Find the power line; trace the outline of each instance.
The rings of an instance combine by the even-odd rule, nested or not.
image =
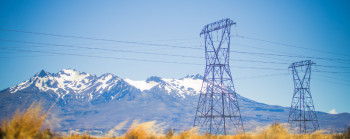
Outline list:
[[[0,31],[4,31],[13,32],[30,34],[41,35],[51,36],[58,37],[72,38],[81,39],[91,40],[100,41],[105,41],[121,43],[125,43],[138,44],[145,45],[162,46],[166,46],[170,47],[181,48],[178,46],[169,45],[163,44],[158,44],[141,42],[133,41],[123,41],[119,40],[109,39],[96,38],[79,36],[69,35],[58,34],[50,33],[46,33],[29,31],[17,30],[0,28]],[[350,57],[349,55],[340,54],[332,52],[325,51],[321,50],[303,47],[289,44],[278,42],[267,40],[251,37],[239,35],[234,35],[230,37],[235,37],[253,40],[274,44],[291,47],[308,50],[316,51],[320,52],[333,54],[346,56],[349,57]],[[190,38],[188,39],[172,39],[175,40],[191,40],[195,38]],[[195,49],[199,49],[196,47],[184,47],[186,48]],[[171,40],[157,40],[160,41],[173,41]],[[150,42],[156,42],[154,41],[147,41]]]
[[[135,59],[121,58],[115,57],[99,56],[95,56],[80,54],[63,53],[53,52],[42,51],[28,50],[14,49],[4,48],[0,48],[1,49],[12,50],[24,52],[33,52],[46,53],[60,55],[80,56],[89,57],[101,58],[116,59],[126,60],[139,61],[149,62],[164,63],[183,64],[201,65],[203,64],[191,63],[187,63],[168,61],[163,61],[145,60]],[[276,70],[280,71],[287,70],[285,69],[270,68],[258,67],[253,67],[231,66],[229,66],[233,68],[244,69],[249,69],[268,70]],[[350,73],[350,72],[339,72],[327,71],[315,70],[315,72],[332,73],[338,74],[345,73]],[[267,61],[260,61],[242,60],[232,60],[234,61],[253,62],[265,62]],[[287,63],[277,63],[280,64],[289,64]],[[25,57],[32,57],[30,56],[22,56]],[[0,57],[1,58],[9,58],[7,57]],[[269,63],[276,63],[274,62],[267,62]],[[42,56],[44,56],[43,54]]]
[[[33,44],[43,45],[56,46],[66,47],[79,48],[87,49],[100,50],[108,51],[121,52],[137,53],[146,54],[158,55],[169,56],[187,57],[196,58],[202,58],[204,57],[200,57],[181,55],[168,54],[149,52],[142,52],[127,50],[122,50],[110,49],[102,48],[88,47],[69,45],[58,44],[46,43],[37,42],[21,41],[15,40],[1,39],[0,37],[0,41],[14,42],[18,43]],[[259,55],[277,56],[282,57],[290,57],[307,58],[311,58],[324,60],[339,61],[345,61],[350,62],[349,60],[339,59],[324,58],[316,57],[299,56],[283,55],[279,54],[263,53],[248,52],[242,51],[230,51],[230,52],[246,54]],[[190,48],[188,47],[179,47],[182,48]],[[170,46],[165,46],[168,47]]]
[[[267,55],[271,56],[286,57],[302,58],[309,58],[323,60],[335,61],[339,62],[341,61],[346,62],[350,62],[350,60],[340,59],[325,58],[317,57],[305,56],[301,56],[285,55],[278,54],[264,53],[249,52],[243,51],[236,51],[232,50],[229,52],[240,53],[246,54],[259,55]]]
[[[234,59],[229,61],[247,62],[258,63],[273,64],[289,64],[289,63],[273,62],[265,61],[249,60]],[[199,58],[203,59],[205,57],[194,57],[194,56],[191,58]],[[275,70],[284,70],[286,69],[273,69]],[[272,69],[274,68],[261,68],[264,69]],[[178,56],[176,55],[168,55],[169,56]],[[0,57],[3,58],[11,58],[9,57]],[[167,55],[167,54],[161,54],[163,55]],[[157,53],[153,53],[151,54],[155,54]],[[29,57],[31,56],[27,56],[25,57]],[[245,68],[247,67],[243,67],[241,68]],[[3,46],[2,48],[4,48]],[[6,53],[8,53],[7,51]]]
[[[249,56],[253,56],[265,58],[276,60],[286,62],[284,61],[289,61],[289,64],[295,61],[291,59],[283,59],[279,57],[272,57],[268,55],[251,55]],[[237,54],[239,54],[238,52]]]
[[[91,49],[96,50],[112,51],[115,52],[123,52],[134,53],[145,54],[158,55],[167,56],[184,57],[203,59],[205,57],[191,56],[184,55],[168,54],[161,53],[147,52],[143,52],[127,50],[124,50],[108,49],[103,48],[87,47],[80,46],[70,45],[55,44],[47,43],[31,42],[25,41],[9,40],[1,39],[0,37],[0,41],[6,41],[19,43],[32,44],[42,45],[57,46],[73,48]],[[235,59],[237,60],[230,60],[233,61],[247,62],[262,63],[280,64],[287,64],[285,63],[271,62],[263,61],[245,60],[239,60]]]
[[[199,58],[203,58],[205,57],[188,56],[184,55],[168,54],[161,53],[147,52],[142,52],[127,50],[123,50],[107,49],[103,48],[87,47],[70,45],[54,44],[46,43],[32,42],[24,41],[10,40],[0,39],[0,41],[6,41],[19,43],[34,44],[42,45],[57,46],[73,48],[89,49],[98,50],[110,51],[119,52],[137,53],[142,54],[160,55],[165,56],[173,56],[180,57]],[[239,60],[235,59],[237,60],[229,60],[232,61],[249,62],[260,63],[279,64],[288,64],[290,63],[274,62],[265,61],[249,60]],[[233,52],[240,53],[253,54],[270,55],[279,56],[283,56],[281,55],[274,54],[258,53],[248,52],[234,51],[230,51]],[[241,67],[239,68],[262,69],[281,70],[285,70],[283,69],[263,68],[249,67]],[[334,73],[339,73],[337,72],[331,72]],[[326,66],[329,67],[333,67],[331,66]]]
[[[278,71],[284,70],[288,70],[286,69],[281,69],[275,68],[271,68],[257,67],[248,67],[234,66],[229,66],[232,67],[237,68],[250,69],[256,69],[269,70],[280,70]]]
[[[317,65],[315,66],[322,67],[331,68],[344,69],[350,69],[350,67],[334,66],[329,66],[321,65]]]
[[[13,50],[18,51],[29,52],[44,53],[60,55],[78,56],[85,57],[103,58],[112,59],[124,60],[133,61],[150,62],[161,63],[166,63],[179,64],[196,65],[201,65],[203,64],[191,63],[179,62],[169,61],[153,60],[138,59],[122,58],[118,57],[102,56],[95,56],[91,55],[77,54],[68,53],[52,52],[47,51],[31,50],[16,49],[4,48],[0,48],[1,49]]]
[[[265,48],[257,47],[249,45],[237,43],[231,43],[236,46],[241,46],[248,47],[260,50],[268,51],[272,52],[276,52],[286,54],[293,56],[296,56],[297,55],[296,54],[289,53],[281,51],[267,49]],[[298,55],[297,56],[300,57],[306,57],[308,56]],[[267,53],[263,54],[261,52],[261,55],[266,55],[264,54],[269,55],[271,54],[265,54]],[[273,58],[271,59],[275,59],[277,58]],[[280,60],[282,59],[277,59]],[[270,58],[269,56],[268,58]],[[286,61],[285,59],[284,61]]]
[[[253,48],[255,49],[268,51],[281,53],[291,55],[297,55],[295,54],[289,53],[281,51],[273,50],[268,49],[254,46],[244,44],[238,43],[231,43],[238,46],[241,46]]]
[[[279,76],[290,75],[287,73],[282,73],[278,74],[271,74],[263,75],[255,76],[241,77],[234,79],[237,80],[243,80],[252,79],[261,78],[272,77]]]
[[[148,54],[154,55],[171,56],[181,57],[198,58],[202,58],[204,57],[199,57],[183,55],[167,54],[160,53],[148,52],[143,52],[127,50],[121,50],[101,48],[91,47],[87,47],[71,45],[56,44],[48,43],[35,42],[23,41],[13,40],[1,39],[0,37],[0,41],[14,42],[17,43],[33,44],[40,45],[57,46],[63,47],[76,48],[86,49],[97,50],[109,51],[118,52],[126,52],[131,53]]]
[[[117,57],[103,56],[99,56],[80,54],[65,53],[57,52],[44,51],[34,50],[29,50],[5,48],[1,47],[0,49],[8,50],[12,50],[24,52],[31,52],[48,54],[72,56],[89,57],[97,58],[114,59],[121,60],[134,61],[147,62],[160,63],[177,64],[194,65],[198,66],[202,66],[202,64],[194,63],[179,62],[171,61],[152,60],[138,59],[123,58]],[[270,68],[260,67],[253,67],[235,66],[230,66],[231,68],[244,69],[263,70],[273,70],[282,71],[287,69]],[[314,72],[319,72],[337,74],[350,73],[350,72],[336,72],[328,71],[314,70]],[[283,74],[274,74],[272,75],[266,75],[266,77],[282,75]],[[51,55],[46,55],[49,56],[53,56]],[[3,58],[4,57],[0,57],[1,58]],[[44,56],[43,54],[42,56]],[[30,57],[29,55],[28,57]],[[251,78],[253,78],[252,76]],[[257,76],[256,78],[258,78]]]
[[[86,37],[70,35],[57,34],[51,33],[36,32],[30,31],[16,30],[10,29],[0,28],[0,31],[14,32],[21,33],[31,34],[40,35],[51,36],[58,37],[73,38],[94,40],[103,41],[120,42],[122,43],[127,42],[134,42],[132,41],[124,41],[109,39],[102,39],[98,38]],[[160,40],[144,41],[140,41],[143,42],[152,42],[169,41],[175,41],[192,40],[198,40],[198,38],[185,38],[181,39],[172,39]]]
[[[47,54],[64,55],[72,56],[89,57],[97,58],[114,59],[122,60],[135,61],[147,62],[162,63],[179,64],[193,65],[197,65],[201,66],[204,64],[192,63],[181,62],[169,61],[153,60],[137,59],[123,58],[119,57],[101,56],[90,55],[82,54],[65,53],[59,52],[42,51],[36,50],[29,50],[21,49],[5,48],[1,47],[0,49],[9,50],[19,51],[24,52],[44,53]],[[253,67],[235,66],[229,66],[233,68],[246,69],[250,69],[267,70],[287,70],[285,69],[267,68],[261,67]]]
[[[269,61],[265,61],[251,60],[245,60],[237,59],[233,59],[229,61],[247,62],[257,63],[272,64],[289,64],[289,63],[273,62]],[[160,55],[173,56],[188,57],[194,58],[198,58],[203,59],[204,57],[187,56],[181,55],[173,55],[158,53],[145,53],[148,54],[153,54]],[[127,52],[138,53],[138,52],[131,51],[127,51]],[[10,58],[8,57],[1,57],[4,58]],[[277,69],[280,70],[282,69]],[[2,48],[4,48],[3,46]]]
[[[123,43],[127,43],[144,45],[161,46],[171,47],[176,48],[195,49],[198,49],[203,50],[203,48],[197,47],[187,47],[171,45],[161,44],[148,43],[132,41],[125,41],[109,39],[95,38],[90,37],[86,37],[70,35],[66,35],[49,33],[44,33],[28,31],[17,30],[7,29],[0,28],[1,31],[5,31],[14,32],[31,34],[42,35],[60,37],[71,38],[84,39],[101,41],[105,41]],[[260,39],[250,37],[239,35],[235,35],[232,37],[236,36],[237,37],[244,38],[261,41],[277,44],[287,46],[293,46],[293,47],[305,49],[317,51],[322,51],[320,50],[314,49],[297,46],[293,45],[276,42]],[[332,60],[349,61],[349,60],[338,59],[322,58],[315,58],[318,59],[328,59]],[[310,58],[314,58],[316,57],[300,56],[292,56],[295,57],[301,57]],[[276,51],[274,50],[269,50],[267,49],[254,47],[254,48],[271,51]],[[277,52],[284,53],[286,52],[277,51]],[[254,46],[250,46],[248,47],[252,47]],[[241,45],[243,44],[238,44]]]
[[[27,58],[40,57],[53,56],[55,55],[36,55],[34,56],[18,56],[12,57],[0,56],[0,58],[12,58],[10,59],[15,58]],[[1,49],[1,48],[0,47],[0,49]]]
[[[348,80],[340,78],[336,78],[328,76],[327,76],[323,74],[324,75],[317,75],[317,77],[322,77],[335,80],[341,80],[347,82],[349,82],[350,84],[350,80]]]
[[[350,73],[350,72],[338,72],[328,71],[318,70],[314,70],[314,72],[319,72],[328,73],[339,74],[346,73]]]
[[[346,84],[338,82],[337,82],[326,80],[321,79],[317,78],[312,78],[319,81],[331,83],[335,84],[340,85],[350,86],[350,84]]]
[[[349,55],[341,54],[327,51],[315,49],[303,47],[295,45],[288,44],[284,43],[278,42],[262,39],[251,37],[239,35],[234,35],[230,37],[235,37],[247,39],[263,42],[270,43],[270,44],[274,44],[282,46],[291,47],[307,50],[315,51],[323,53],[333,54],[336,55],[340,55],[348,57],[350,57]]]
[[[40,35],[52,36],[59,37],[72,38],[83,39],[99,41],[105,41],[121,43],[137,44],[142,45],[161,46],[176,48],[192,49],[203,50],[203,48],[197,47],[188,47],[171,45],[161,44],[148,43],[132,41],[124,41],[109,39],[105,39],[88,37],[76,36],[71,35],[67,35],[48,33],[44,33],[28,31],[17,30],[7,29],[0,28],[0,31],[5,31],[21,33],[33,34]],[[276,54],[258,53],[257,53],[251,53],[249,54],[254,54],[276,56],[291,57],[306,58],[310,58],[323,60],[338,61],[343,61],[350,62],[350,60],[339,59],[325,58],[316,57],[304,56],[283,55]],[[235,35],[230,37],[237,37],[250,39],[255,40],[272,43],[287,46],[292,46],[298,48],[306,49],[310,50],[321,51],[319,50],[296,46],[282,43],[276,42],[260,39],[250,37],[239,35]],[[246,52],[239,52],[242,53],[248,53]],[[260,48],[258,49],[262,49],[264,48]],[[268,50],[271,51],[273,50]],[[236,52],[238,51],[233,51]]]
[[[14,32],[27,33],[41,35],[46,35],[60,37],[66,37],[84,39],[107,41],[125,43],[132,43],[145,45],[162,46],[180,48],[199,49],[203,50],[202,48],[192,47],[186,47],[170,45],[158,44],[146,43],[130,41],[124,41],[105,39],[100,39],[96,38],[84,37],[68,35],[64,35],[47,33],[32,32],[26,31],[13,30],[5,29],[0,29],[0,30],[5,31],[10,31]],[[68,45],[54,44],[42,43],[34,42],[20,41],[10,40],[0,39],[2,41],[7,41],[16,42],[27,43],[45,45],[57,46],[70,47],[79,48],[90,49],[101,50],[119,52],[127,52],[131,53],[148,54],[156,55],[169,56],[186,57],[193,58],[202,58],[204,57],[188,56],[184,55],[168,54],[149,52],[144,52],[125,50],[121,50],[109,49],[99,48],[87,47]],[[257,55],[277,56],[282,57],[290,57],[307,58],[311,58],[323,60],[340,61],[349,62],[349,60],[340,59],[324,58],[317,57],[303,56],[283,55],[278,54],[260,53],[247,52],[237,51],[231,51],[231,52],[248,54]],[[231,60],[234,61],[248,62],[261,63],[282,64],[289,64],[287,63],[269,62],[263,61],[243,60]],[[322,67],[343,68],[350,68],[350,67],[344,67],[328,66],[324,66]],[[271,51],[273,51],[273,50],[264,49],[262,48],[255,47],[253,48]],[[278,51],[274,51],[276,52],[284,53],[285,52]],[[242,37],[246,37],[244,36],[239,36]],[[250,46],[248,47],[252,47],[254,46]],[[338,72],[333,72],[336,73]]]
[[[77,36],[69,35],[56,34],[50,33],[42,33],[38,32],[24,31],[19,30],[1,29],[0,27],[0,30],[5,31],[15,32],[22,33],[31,34],[42,35],[58,37],[72,38],[81,39],[89,40],[102,41],[106,41],[120,43],[136,44],[143,45],[161,46],[171,47],[176,48],[196,49],[200,49],[201,48],[193,47],[186,47],[170,45],[162,44],[146,43],[142,42],[130,41],[125,41],[109,39],[96,38],[88,37]]]
[[[127,50],[123,50],[109,49],[103,48],[87,47],[71,45],[55,44],[48,43],[34,42],[23,41],[13,40],[1,39],[0,37],[0,41],[5,41],[18,43],[33,44],[40,45],[57,46],[63,47],[76,48],[86,49],[99,50],[107,51],[120,52],[136,53],[143,54],[159,55],[164,56],[168,56],[183,57],[203,59],[205,57],[191,56],[186,55],[168,54],[161,53],[147,52],[143,52]],[[289,63],[273,62],[264,61],[250,60],[230,60],[233,61],[247,62],[262,63],[279,64],[287,64]]]
[[[253,60],[241,60],[233,59],[229,61],[233,61],[248,62],[257,63],[272,64],[281,64],[282,65],[289,64],[291,63],[279,62],[275,62],[267,61]]]

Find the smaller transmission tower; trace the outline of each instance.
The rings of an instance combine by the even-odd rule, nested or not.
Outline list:
[[[318,121],[313,102],[310,90],[311,67],[315,64],[315,63],[310,60],[305,60],[307,61],[302,61],[291,64],[289,67],[292,71],[294,84],[294,90],[290,111],[288,121],[289,123],[292,127],[292,129],[296,128],[298,133],[303,134],[307,133],[311,133],[319,129],[319,126]]]

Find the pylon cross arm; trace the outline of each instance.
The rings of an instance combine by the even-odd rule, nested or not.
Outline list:
[[[296,62],[291,64],[289,67],[290,68],[296,67],[300,67],[308,65],[311,65],[316,64],[310,60],[306,60],[304,61]]]
[[[231,26],[236,24],[237,23],[227,18],[225,19],[223,19],[212,23],[205,26],[204,27],[200,34],[200,35],[214,31]]]

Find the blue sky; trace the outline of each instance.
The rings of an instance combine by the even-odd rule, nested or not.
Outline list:
[[[322,72],[312,72],[311,88],[316,110],[327,112],[334,109],[338,112],[350,112],[349,102],[350,72],[350,2],[346,1],[317,0],[309,1],[298,0],[288,1],[271,0],[267,1],[188,1],[184,0],[176,1],[98,1],[81,0],[71,1],[67,0],[55,1],[13,1],[1,0],[0,5],[0,29],[5,29],[76,36],[142,43],[161,44],[161,46],[93,40],[30,34],[0,30],[0,61],[1,65],[0,74],[0,90],[4,89],[15,85],[31,77],[42,69],[54,73],[64,68],[70,68],[89,73],[100,75],[107,73],[112,73],[123,78],[130,78],[134,80],[143,80],[152,75],[168,78],[180,78],[189,74],[203,74],[205,60],[197,57],[204,57],[204,49],[190,49],[203,47],[199,34],[204,25],[227,17],[238,23],[232,30],[232,34],[245,36],[250,38],[231,37],[231,50],[254,53],[275,54],[270,56],[238,53],[232,53],[230,58],[234,60],[230,64],[237,67],[231,69],[237,93],[257,101],[273,105],[290,106],[293,89],[292,75],[288,68],[291,63],[308,59],[312,60],[318,65],[314,69]],[[192,56],[196,58],[148,54],[144,53],[160,53],[170,55],[179,55]],[[131,59],[153,61],[178,62],[178,64],[137,61]],[[76,46],[112,50],[110,51],[78,48]],[[46,43],[55,45],[42,45],[34,43]],[[204,65],[186,64],[180,63],[195,63]],[[269,63],[253,62],[253,61],[264,61]],[[266,41],[278,42],[282,44],[271,43]],[[302,57],[285,57],[298,55]],[[241,67],[256,67],[251,69]]]

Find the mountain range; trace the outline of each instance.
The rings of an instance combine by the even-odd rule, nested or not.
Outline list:
[[[169,79],[153,76],[144,81],[136,81],[129,79],[122,79],[115,75],[108,73],[99,76],[71,69],[64,69],[57,73],[52,73],[42,70],[29,79],[15,86],[0,91],[0,120],[10,117],[14,113],[16,109],[26,109],[33,101],[39,101],[44,104],[44,109],[48,109],[51,105],[55,104],[51,112],[49,118],[53,129],[60,132],[68,132],[72,130],[77,130],[94,134],[104,134],[120,123],[127,120],[131,121],[136,120],[142,122],[154,120],[176,130],[184,130],[192,127],[197,103],[203,79],[202,75],[189,75],[179,79]],[[280,106],[263,104],[244,97],[237,94],[238,98],[244,126],[247,131],[254,130],[259,127],[263,127],[275,122],[286,123],[288,118],[289,108]],[[319,122],[321,129],[330,131],[343,129],[350,124],[350,113],[330,114],[322,112],[317,112]],[[126,127],[119,132],[125,132]]]

